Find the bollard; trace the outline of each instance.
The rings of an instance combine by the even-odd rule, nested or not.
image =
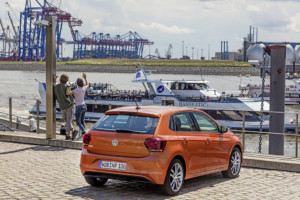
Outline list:
[[[39,124],[40,126],[39,121],[39,102],[40,104],[39,100],[37,100],[36,105],[36,117],[37,121],[36,119],[37,125],[36,133],[39,134]]]
[[[20,121],[18,116],[16,116],[16,129],[19,129],[19,124],[22,122]]]
[[[296,113],[296,121],[295,136],[295,144],[296,148],[295,155],[296,159],[298,156],[298,113]]]
[[[12,99],[10,96],[9,101],[9,127],[12,128]]]
[[[243,148],[245,151],[245,111],[242,111],[242,142]]]
[[[270,85],[270,101],[269,110],[271,111],[269,116],[269,130],[272,134],[269,134],[269,154],[280,155],[284,155],[284,135],[274,134],[273,133],[284,133],[284,121],[285,99],[285,87],[286,55],[286,46],[273,45],[266,48],[270,51],[271,61],[270,70],[271,68]]]

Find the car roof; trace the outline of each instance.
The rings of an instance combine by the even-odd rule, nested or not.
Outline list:
[[[110,110],[105,112],[105,114],[110,115],[119,114],[123,114],[140,115],[154,117],[159,117],[164,114],[170,113],[174,113],[180,111],[188,111],[197,110],[195,109],[188,108],[182,107],[164,106],[140,106],[138,110],[136,106],[125,106],[123,107],[116,108],[112,110]]]

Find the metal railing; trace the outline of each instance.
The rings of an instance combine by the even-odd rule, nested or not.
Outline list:
[[[256,131],[246,130],[246,125],[245,114],[247,111],[238,110],[242,115],[242,119],[241,121],[242,125],[241,129],[232,129],[230,130],[236,133],[240,133],[241,135],[242,144],[244,148],[245,151],[246,147],[246,135],[249,134],[260,134],[267,135],[274,134],[292,137],[293,138],[295,139],[295,155],[296,159],[298,157],[299,141],[299,112],[289,112],[289,114],[293,114],[295,115],[295,119],[294,124],[293,124],[292,123],[290,127],[294,129],[296,133],[279,133],[263,131],[264,132]],[[0,112],[0,116],[3,115],[9,120],[9,124],[8,128],[13,131],[13,122],[17,123],[16,124],[16,125],[20,124],[25,121],[28,121],[28,117],[23,117],[15,115],[13,115],[12,102],[12,98],[9,98],[9,110],[8,114],[6,113]],[[46,122],[41,121],[40,118],[39,111],[39,107],[40,101],[36,99],[36,112],[37,110],[36,118],[37,130],[36,130],[38,134],[40,133],[40,129],[41,127],[45,128],[46,126]],[[285,112],[264,111],[263,113],[269,113],[286,114]],[[260,113],[261,112],[257,111],[256,114]],[[22,123],[25,124],[29,124],[27,123]],[[292,125],[294,125],[294,127],[292,127]]]
[[[13,114],[13,111],[12,98],[9,98],[9,100],[8,113],[2,112],[0,112],[0,117],[1,115],[4,119],[8,119],[9,123],[9,125],[7,126],[3,124],[3,126],[4,126],[11,130],[18,130],[19,125],[23,124],[26,125],[28,124],[28,117],[24,117],[16,115]],[[36,117],[35,115],[36,121],[36,133],[40,134],[40,129],[41,127],[44,128],[46,127],[46,122],[40,121],[39,108],[40,100],[36,100]],[[16,128],[13,128],[13,123],[15,123],[16,124]]]
[[[246,130],[245,111],[238,111],[242,113],[242,128],[241,130],[237,129],[232,129],[230,130],[236,133],[241,133],[242,135],[242,143],[244,150],[246,147],[245,143],[246,141],[246,134],[256,134],[271,135],[269,134],[288,136],[293,137],[295,140],[295,155],[294,157],[298,158],[299,138],[299,113],[297,112],[289,112],[289,114],[295,114],[295,116],[294,127],[292,127],[292,123],[290,128],[295,128],[294,129],[295,131],[295,133],[283,132],[283,133],[264,131],[256,131]],[[285,112],[266,111],[263,112],[266,113],[270,113],[281,114],[285,114]]]

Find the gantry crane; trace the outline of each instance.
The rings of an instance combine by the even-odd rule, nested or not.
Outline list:
[[[82,34],[77,30],[75,28],[82,25],[82,20],[75,18],[69,13],[60,9],[62,0],[25,0],[25,7],[24,11],[20,12],[20,17],[18,18],[10,4],[6,1],[6,5],[10,8],[9,17],[13,26],[14,38],[9,38],[9,41],[18,41],[18,51],[14,51],[18,53],[18,59],[23,60],[45,60],[45,47],[46,43],[45,40],[46,34],[45,27],[35,26],[34,23],[39,20],[45,20],[45,18],[53,16],[57,18],[56,29],[56,55],[59,59],[61,46],[63,42],[66,44],[73,44],[73,59],[88,58],[130,58],[134,59],[143,57],[143,51],[144,45],[151,45],[154,43],[142,37],[137,33],[129,31],[129,32],[123,35],[119,35],[112,37],[108,34],[98,33],[93,32],[91,35],[87,36]],[[69,26],[73,41],[66,41],[61,38],[62,34],[63,22]],[[12,15],[15,15],[19,22],[19,31],[14,25],[15,18],[12,20]],[[53,1],[59,3],[59,6],[53,5]],[[6,36],[9,31],[5,31]]]

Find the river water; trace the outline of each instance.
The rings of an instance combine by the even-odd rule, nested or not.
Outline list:
[[[13,115],[17,115],[27,119],[28,116],[28,112],[35,103],[38,98],[39,100],[38,87],[38,80],[45,83],[45,72],[29,71],[0,71],[0,92],[1,96],[0,101],[0,113],[8,113],[8,107],[9,97],[13,98]],[[218,91],[219,93],[224,92],[228,94],[239,94],[239,89],[238,91],[239,83],[245,85],[249,83],[256,84],[261,84],[261,79],[259,76],[245,77],[232,76],[194,75],[189,75],[185,74],[181,75],[176,74],[154,74],[147,78],[151,79],[178,80],[184,79],[187,80],[201,80],[203,79],[210,82],[210,86]],[[119,89],[131,89],[129,90],[138,89],[144,89],[141,83],[132,83],[131,81],[135,74],[123,73],[96,73],[87,73],[87,78],[90,83],[111,83]],[[75,82],[77,78],[82,76],[82,73],[76,72],[67,72],[71,81]],[[291,112],[298,112],[300,108],[299,106],[286,106],[286,111]],[[250,136],[248,140],[249,144],[256,144],[257,136]],[[246,150],[257,152],[255,145],[251,145]],[[287,154],[290,155],[294,155],[293,147],[290,147]],[[267,76],[266,81],[266,85],[271,80]],[[292,84],[293,81],[287,80],[286,84]],[[59,76],[65,72],[58,72],[57,75]],[[292,145],[293,142],[287,143]]]
[[[10,96],[13,100],[13,105],[14,113],[25,116],[28,115],[28,111],[35,103],[38,98],[39,100],[38,87],[38,80],[45,83],[45,72],[13,71],[0,71],[0,92],[1,96],[0,101],[0,112],[8,112],[8,100]],[[261,84],[261,78],[257,76],[247,77],[228,76],[198,75],[158,74],[154,74],[149,77],[149,79],[160,79],[171,80],[175,79],[179,80],[183,79],[188,80],[206,80],[210,82],[210,86],[215,89],[220,93],[224,91],[228,94],[239,94],[239,89],[238,91],[239,84],[245,84],[249,83],[256,84]],[[87,78],[90,83],[111,83],[119,89],[143,89],[142,84],[131,82],[135,74],[121,73],[87,73]],[[77,78],[82,76],[82,74],[78,72],[67,72],[71,81],[75,82]],[[300,107],[287,107],[288,110],[293,110],[297,111]],[[292,84],[292,82],[288,79],[286,84]],[[59,76],[65,72],[58,72],[57,75]],[[269,82],[269,78],[266,78],[266,85]]]

